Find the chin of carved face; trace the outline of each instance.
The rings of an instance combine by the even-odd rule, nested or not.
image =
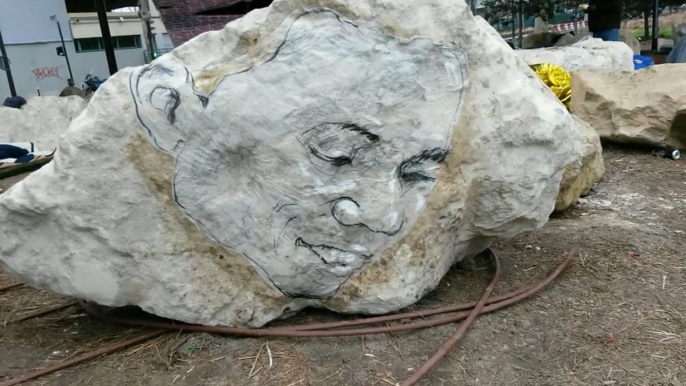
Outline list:
[[[265,61],[246,70],[224,75],[209,95],[196,91],[192,74],[170,54],[157,59],[153,65],[131,73],[130,82],[139,120],[156,147],[174,156],[173,196],[180,208],[213,240],[249,259],[263,277],[288,296],[315,298],[330,298],[353,276],[404,236],[419,216],[436,181],[436,170],[448,155],[450,138],[459,111],[466,72],[465,59],[456,47],[442,45],[420,37],[406,42],[385,34],[380,28],[356,25],[329,11],[305,12],[293,23],[278,50]]]
[[[296,287],[293,295],[307,297],[327,297],[333,295],[348,278],[370,260],[371,256],[364,248],[357,246],[350,247],[346,249],[324,244],[313,245],[306,242],[302,238],[298,238],[295,243],[294,258],[309,262],[302,268],[306,268],[304,273],[310,280],[305,281],[305,285],[301,284]]]

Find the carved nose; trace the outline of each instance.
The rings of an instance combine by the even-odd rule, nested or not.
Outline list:
[[[331,212],[336,220],[343,225],[347,226],[351,226],[360,225],[361,221],[359,210],[359,205],[353,200],[349,198],[341,198],[336,201]]]
[[[354,199],[347,197],[337,199],[332,208],[332,215],[339,223],[345,226],[360,226],[377,233],[383,233],[389,235],[394,235],[398,233],[403,225],[402,217],[397,212],[393,211],[384,213],[383,209],[379,210],[379,213],[363,213],[363,209]],[[367,218],[376,214],[381,217]]]

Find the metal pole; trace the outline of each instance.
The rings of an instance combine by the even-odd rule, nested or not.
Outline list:
[[[512,1],[511,8],[511,17],[512,31],[511,40],[514,47],[515,42],[516,32],[515,13],[515,9],[516,5],[515,1]]]
[[[652,40],[651,47],[652,51],[657,51],[658,47],[659,20],[659,0],[655,0],[653,10],[653,21],[652,36]]]
[[[7,55],[2,35],[0,30],[0,60],[2,60],[6,73],[11,96],[13,97],[17,96],[15,87],[10,67],[10,63]]]
[[[574,33],[575,37],[578,36],[578,7],[574,8],[574,4],[572,3],[570,4],[568,3],[567,7],[573,9],[575,9],[573,16],[574,28]]]
[[[109,68],[110,75],[114,75],[118,70],[110,31],[109,26],[105,4],[105,0],[96,0],[95,2],[100,26],[103,40],[104,40],[105,51]]]
[[[57,21],[57,24],[60,37],[64,55],[66,60],[67,65],[70,77],[70,79],[74,80],[74,79],[68,56],[67,50],[66,48],[60,23],[61,22]]]
[[[519,13],[518,17],[519,25],[519,48],[521,49],[523,45],[523,20],[524,22],[523,15],[523,0],[519,0]]]
[[[154,55],[157,51],[157,46],[154,37],[152,33],[151,22],[151,18],[149,0],[140,0],[139,4],[140,10],[140,16],[143,22],[143,27],[144,35],[150,58],[151,61],[155,59]]]

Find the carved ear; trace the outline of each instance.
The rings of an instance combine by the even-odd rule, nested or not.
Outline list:
[[[158,60],[153,64],[147,65],[136,70],[130,74],[129,83],[134,101],[137,118],[155,146],[168,153],[173,153],[180,148],[179,144],[188,141],[191,125],[199,120],[209,99],[194,90],[193,85],[193,77],[185,67],[173,59],[163,61]]]

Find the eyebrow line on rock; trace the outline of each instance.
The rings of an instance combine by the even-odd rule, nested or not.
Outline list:
[[[341,122],[336,124],[341,124],[341,129],[352,131],[361,135],[364,135],[368,139],[373,142],[378,142],[380,139],[379,135],[375,134],[371,132],[367,129],[363,127],[353,123],[349,122]]]
[[[402,170],[408,166],[413,164],[417,164],[429,160],[439,163],[444,162],[451,150],[448,148],[441,148],[437,147],[435,148],[425,149],[425,150],[403,161],[400,166],[400,170]]]

